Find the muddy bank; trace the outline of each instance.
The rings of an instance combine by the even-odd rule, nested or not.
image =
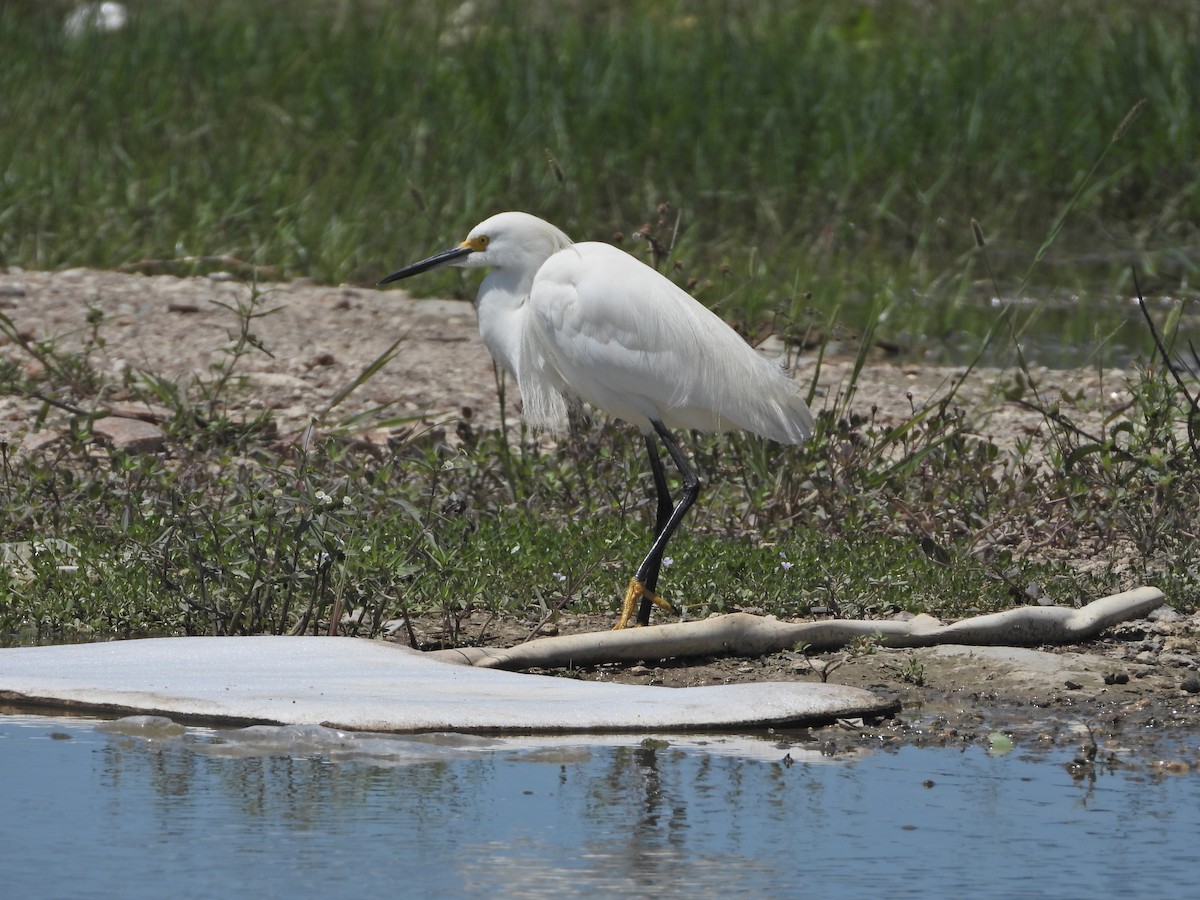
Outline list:
[[[1089,644],[1035,648],[948,646],[911,649],[875,649],[867,653],[840,651],[809,656],[794,650],[761,657],[653,660],[545,672],[560,677],[675,687],[769,681],[821,681],[822,673],[829,682],[865,688],[901,704],[901,712],[892,720],[829,727],[800,737],[816,741],[829,753],[849,752],[864,745],[991,746],[999,734],[1010,738],[1017,747],[1035,751],[1069,747],[1085,765],[1129,764],[1159,767],[1168,774],[1200,773],[1200,616],[1185,616],[1166,605],[1145,618],[1117,625]],[[508,645],[529,638],[530,623],[480,618],[465,622],[462,634],[489,645]],[[611,626],[604,616],[566,616],[554,628],[559,633],[577,633]],[[436,620],[416,620],[417,639],[436,647],[445,636]]]

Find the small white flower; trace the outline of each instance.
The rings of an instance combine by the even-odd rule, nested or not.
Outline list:
[[[272,497],[278,498],[282,496],[283,492],[282,488],[276,488],[272,490]]]
[[[668,567],[672,566],[674,561],[672,557],[663,557],[662,564],[664,567]]]
[[[343,498],[342,503],[344,507],[349,507],[353,506],[353,500],[350,495],[344,495]]]
[[[793,567],[793,563],[785,560],[780,562],[780,567],[785,570],[789,570]]]
[[[552,576],[556,581],[562,582],[566,580],[565,574],[558,572],[552,572]]]
[[[362,546],[362,552],[367,553],[371,552],[373,546],[369,543],[364,543]]]

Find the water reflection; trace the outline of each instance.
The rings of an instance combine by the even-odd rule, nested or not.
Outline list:
[[[1194,839],[1200,819],[1200,774],[1153,779],[1150,767],[1096,767],[1089,778],[1074,779],[1065,751],[1019,751],[997,758],[978,748],[847,754],[832,764],[806,744],[756,738],[506,740],[441,736],[411,742],[316,731],[246,738],[196,728],[151,736],[145,731],[106,733],[86,722],[0,719],[0,837],[6,849],[5,893],[42,895],[201,896],[252,893],[265,897],[386,891],[420,895],[485,891],[492,896],[544,896],[586,892],[597,897],[791,892],[795,890],[937,895],[969,891],[974,898],[1019,893],[1109,896],[1130,887],[1117,865],[1137,866],[1139,893],[1177,895],[1200,858]],[[1183,757],[1200,755],[1196,736],[1182,736]]]

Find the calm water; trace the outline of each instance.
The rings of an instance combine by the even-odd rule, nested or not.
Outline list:
[[[767,739],[696,739],[642,747],[633,739],[499,741],[472,737],[426,741],[356,738],[318,730],[235,733],[177,728],[152,736],[105,731],[89,720],[0,717],[0,840],[5,897],[288,897],[392,895],[607,896],[851,895],[860,896],[1177,896],[1192,892],[1200,865],[1200,774],[1161,775],[1145,764],[1097,773],[1095,780],[1071,778],[1067,753],[988,755],[983,749],[864,751],[825,761],[817,754]],[[1195,761],[1200,744],[1181,739],[1181,757]]]

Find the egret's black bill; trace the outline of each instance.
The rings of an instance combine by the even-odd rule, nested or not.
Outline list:
[[[474,251],[469,247],[457,246],[441,252],[426,259],[405,267],[392,273],[376,284],[380,286],[422,273],[457,260]]]

